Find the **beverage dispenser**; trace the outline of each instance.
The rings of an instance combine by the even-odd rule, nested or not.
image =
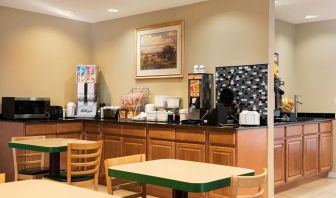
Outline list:
[[[98,102],[97,93],[97,85],[98,67],[95,65],[78,65],[77,68],[77,103],[78,101],[77,110],[77,117],[95,117],[97,113],[97,100]]]
[[[197,120],[195,121],[203,120],[205,116],[209,114],[211,109],[213,108],[213,74],[201,73],[193,73],[188,75],[188,88],[189,86],[188,93],[188,119],[191,120]]]

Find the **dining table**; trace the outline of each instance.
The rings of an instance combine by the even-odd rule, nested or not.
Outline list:
[[[65,183],[62,183],[49,180],[22,180],[24,181],[19,181],[0,184],[0,196],[6,198],[73,198],[77,197],[84,198],[112,198],[114,197],[106,193],[94,191],[93,190],[69,185]]]
[[[49,169],[50,175],[59,175],[60,173],[60,153],[63,152],[67,151],[68,144],[71,143],[89,143],[93,141],[64,138],[47,138],[45,139],[32,139],[26,140],[10,141],[8,144],[9,147],[12,148],[42,152],[49,153]]]
[[[230,186],[230,181],[232,176],[253,176],[256,172],[251,169],[236,167],[214,164],[199,162],[189,161],[174,159],[161,159],[155,160],[114,166],[109,167],[108,172],[109,176],[111,177],[135,181],[145,184],[149,184],[171,188],[173,198],[187,198],[189,192],[197,192],[195,193],[207,192],[221,188]]]

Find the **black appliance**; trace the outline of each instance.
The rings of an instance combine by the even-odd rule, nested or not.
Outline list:
[[[188,94],[188,106],[189,110],[188,115],[188,120],[199,121],[207,120],[207,116],[209,116],[210,112],[210,111],[213,107],[213,74],[201,73],[193,73],[188,75],[188,85],[189,89]]]
[[[239,106],[235,101],[234,103],[235,96],[233,90],[230,88],[224,87],[226,88],[223,88],[220,94],[219,99],[216,105],[216,109],[212,112],[212,122],[217,125],[218,124],[234,124],[238,123],[239,112],[240,112]]]
[[[5,119],[45,119],[49,118],[50,100],[50,98],[25,97],[2,97],[2,117]]]
[[[50,106],[49,112],[50,116],[50,119],[59,119],[63,118],[63,110],[62,106]]]

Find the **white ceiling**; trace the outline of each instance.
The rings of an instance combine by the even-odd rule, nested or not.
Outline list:
[[[276,18],[295,24],[305,23],[310,22],[328,20],[332,19],[336,19],[336,0],[276,0]],[[320,17],[313,19],[304,19],[308,15],[317,15]]]
[[[0,0],[0,6],[2,6],[24,10],[44,14],[62,17],[77,20],[89,22],[96,22],[113,19],[129,16],[161,10],[176,7],[202,2],[208,0]],[[119,9],[119,13],[113,13],[107,12],[108,7],[109,8]],[[73,13],[66,12],[71,10]]]

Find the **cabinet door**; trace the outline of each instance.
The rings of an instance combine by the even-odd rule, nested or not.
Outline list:
[[[318,139],[318,135],[311,135],[307,136],[304,136],[304,141],[303,146],[304,144],[303,163],[303,172],[304,176],[316,175],[318,172],[318,161],[319,149],[318,145],[319,143]]]
[[[175,157],[175,142],[171,141],[160,140],[156,140],[150,139],[148,145],[147,160],[166,159],[174,159]],[[172,191],[170,188],[160,187],[162,186],[147,185],[148,190],[149,194],[155,197],[169,198],[172,197]]]
[[[205,162],[205,145],[201,144],[182,143],[176,143],[176,159],[186,160],[193,161],[201,162]]]
[[[122,138],[122,155],[125,156],[138,154],[142,154],[146,153],[146,139],[138,138]]]
[[[295,138],[290,138],[286,140],[286,182],[294,181],[295,180],[300,179],[303,175],[303,142],[302,137],[293,137]]]
[[[332,148],[333,150],[332,141],[332,134],[330,133],[322,133],[321,135],[320,133],[319,144],[319,169],[321,172],[328,171],[332,168]]]
[[[175,142],[171,141],[154,140],[150,139],[149,141],[148,150],[147,160],[166,159],[174,159],[175,157]]]
[[[100,133],[95,133],[85,132],[84,135],[83,139],[87,140],[96,141],[100,140],[102,139]]]
[[[274,178],[275,186],[277,186],[285,183],[285,140],[275,140],[274,145]]]
[[[205,162],[206,157],[205,156],[205,145],[203,144],[182,143],[181,143],[176,143],[176,159],[186,160],[193,161],[201,162]],[[206,197],[206,193],[189,193],[189,197],[192,198],[202,198]]]
[[[235,166],[235,148],[226,147],[222,147],[210,146],[209,149],[209,163],[224,165],[231,166]],[[209,194],[210,197],[229,197],[229,189],[228,187],[226,188],[222,188],[218,190],[212,191]]]
[[[108,159],[122,156],[121,145],[121,137],[115,136],[106,136],[104,137],[103,152],[102,159],[99,174],[99,183],[102,184],[106,184],[104,161],[104,160]]]

